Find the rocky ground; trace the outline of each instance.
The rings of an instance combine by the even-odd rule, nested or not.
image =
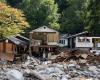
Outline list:
[[[57,56],[55,60],[51,60],[42,62],[39,60],[32,57],[30,58],[29,56],[28,59],[26,61],[20,64],[5,65],[1,65],[0,68],[0,80],[100,80],[100,61],[98,61],[99,57],[98,59],[99,56],[96,56],[95,59],[91,57],[91,59],[87,59],[90,57],[87,55],[85,55],[83,56],[83,53],[82,55],[84,58],[83,60],[83,58],[78,60],[72,60],[74,59],[65,60],[67,59],[62,57],[65,57],[64,53],[61,57],[61,54]],[[60,58],[57,57],[60,56]],[[58,62],[57,60],[58,58]]]

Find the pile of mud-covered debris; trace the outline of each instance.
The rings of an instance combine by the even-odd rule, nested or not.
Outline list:
[[[67,51],[62,53],[58,55],[57,56],[54,60],[51,60],[42,62],[39,60],[33,57],[29,57],[28,56],[27,61],[26,61],[21,64],[4,65],[1,65],[0,68],[0,80],[100,80],[100,56],[97,56],[91,53],[83,51],[78,50],[74,50],[72,51]]]
[[[69,63],[71,61],[76,62],[78,64],[84,64],[82,63],[86,64],[84,63],[93,64],[99,64],[100,62],[100,56],[98,55],[93,54],[95,53],[90,53],[89,51],[77,50],[68,50],[70,51],[65,51],[60,53],[56,58],[56,59],[53,60],[53,62],[64,62]]]

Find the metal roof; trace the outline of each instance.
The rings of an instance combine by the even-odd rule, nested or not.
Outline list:
[[[85,32],[78,33],[74,35],[69,36],[66,38],[70,38],[78,36],[85,34],[89,33],[87,32],[89,31],[83,31]]]
[[[55,32],[59,32],[55,30],[47,27],[48,26],[43,26],[41,27],[40,27],[36,29],[31,31],[30,33],[33,32],[52,32],[50,33]]]
[[[21,46],[26,45],[28,44],[26,42],[14,37],[11,37],[7,39],[9,40],[15,44],[18,45],[23,45]]]
[[[60,34],[60,38],[63,39],[61,38],[65,39],[70,35],[68,34]]]
[[[15,36],[15,37],[21,40],[23,40],[29,42],[31,40],[29,38],[19,35]]]

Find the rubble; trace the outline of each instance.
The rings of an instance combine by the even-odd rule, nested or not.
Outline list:
[[[19,76],[23,77],[21,80],[23,80],[23,79],[24,78],[24,80],[96,80],[100,80],[100,59],[99,61],[100,57],[98,56],[96,56],[90,53],[81,51],[67,51],[69,52],[64,52],[60,54],[55,58],[57,59],[42,62],[39,60],[33,57],[28,57],[26,61],[21,64],[4,65],[0,65],[0,80],[5,80],[9,79],[7,72],[12,72],[12,70],[18,71],[18,73],[22,75]],[[16,75],[10,73],[11,76],[12,74],[15,78],[17,75],[15,76]],[[16,80],[20,80],[20,79],[14,79]]]
[[[59,63],[54,63],[50,64],[47,65],[47,64],[38,65],[32,68],[26,67],[24,69],[22,65],[2,66],[4,67],[0,68],[1,73],[0,71],[0,80],[9,79],[6,74],[8,71],[12,72],[12,69],[19,71],[18,73],[24,74],[23,75],[23,76],[25,79],[26,80],[76,80],[74,79],[79,80],[83,80],[81,79],[85,80],[89,80],[87,79],[94,80],[100,80],[100,75],[99,77],[100,73],[100,67],[99,67],[100,65],[97,66],[93,65],[83,66],[83,67],[77,64],[73,64]],[[21,80],[19,79],[14,79],[17,80]],[[13,75],[15,74],[10,74]]]
[[[96,56],[95,54],[89,52],[89,51],[75,50],[70,50],[72,51],[67,51],[63,52],[60,54],[54,59],[53,60],[54,63],[61,62],[68,62],[73,60],[73,61],[78,63],[76,64],[87,63],[89,64],[94,63],[99,64],[100,62],[100,56]]]
[[[17,70],[11,70],[6,73],[8,79],[11,80],[24,80],[23,74]]]

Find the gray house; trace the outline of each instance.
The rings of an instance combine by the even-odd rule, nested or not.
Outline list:
[[[70,35],[66,34],[60,34],[59,45],[58,43],[59,47],[67,47],[68,45],[68,38],[66,38]]]

